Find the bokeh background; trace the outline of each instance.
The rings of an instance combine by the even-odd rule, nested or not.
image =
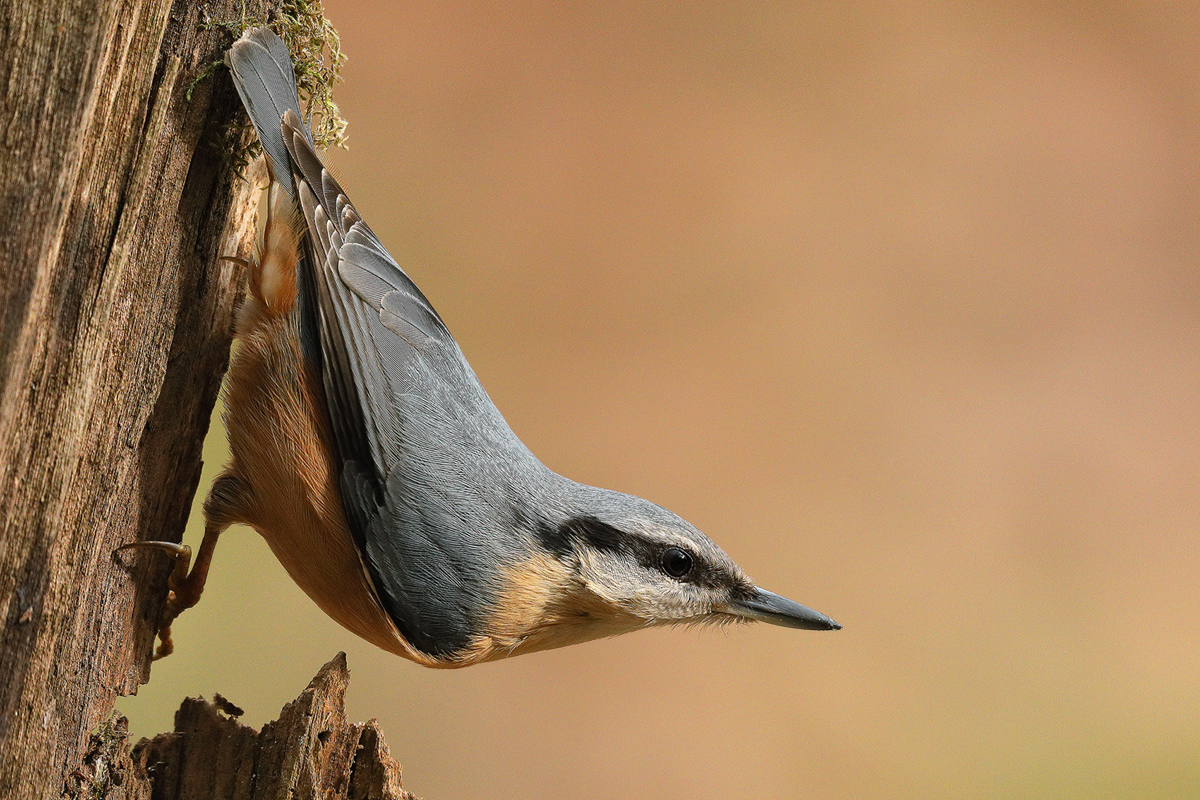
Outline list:
[[[350,122],[351,150],[330,156],[361,212],[438,308],[513,428],[552,468],[581,480],[646,496],[683,514],[724,546],[761,584],[828,613],[847,627],[834,635],[752,626],[721,632],[653,631],[455,672],[428,671],[363,645],[315,610],[248,528],[224,535],[204,601],[176,624],[177,654],[155,666],[151,683],[121,705],[139,736],[166,730],[182,696],[222,692],[261,726],[339,649],[349,653],[351,718],[378,717],[410,789],[433,800],[490,797],[1197,798],[1200,789],[1200,8],[1194,2],[958,3],[437,3],[328,1],[349,58],[337,97]],[[219,425],[205,455],[211,473],[225,457]]]

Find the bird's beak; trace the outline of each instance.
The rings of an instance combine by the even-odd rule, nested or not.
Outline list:
[[[757,588],[749,598],[734,600],[729,603],[728,613],[748,619],[755,620],[786,627],[811,630],[841,630],[841,625],[821,613],[771,592]]]

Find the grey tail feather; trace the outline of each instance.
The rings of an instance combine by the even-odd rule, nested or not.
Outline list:
[[[288,154],[281,131],[281,118],[286,110],[291,109],[302,119],[293,66],[287,46],[273,31],[265,26],[246,30],[226,54],[225,60],[231,71],[236,88],[255,128],[267,156],[273,178],[281,183],[294,199],[295,194]],[[311,143],[311,134],[305,125],[305,134]]]
[[[225,60],[231,71],[236,88],[254,126],[267,158],[272,177],[285,188],[295,208],[299,208],[292,168],[282,131],[282,117],[289,108],[302,120],[294,69],[287,46],[273,31],[265,26],[246,30],[226,54]],[[299,333],[304,357],[320,369],[321,359],[311,260],[310,256],[303,258],[298,270],[298,317]],[[312,138],[307,124],[302,124],[304,135],[312,145]]]

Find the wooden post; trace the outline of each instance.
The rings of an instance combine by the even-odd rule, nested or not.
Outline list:
[[[143,538],[179,539],[199,477],[201,445],[227,359],[241,269],[216,257],[250,250],[255,212],[250,184],[231,173],[225,130],[240,105],[225,71],[191,84],[225,50],[232,37],[221,29],[203,30],[202,6],[217,20],[264,13],[265,0],[4,0],[0,21],[0,376],[0,762],[0,798],[46,798],[75,793],[85,752],[111,715],[115,699],[145,682],[169,565],[164,559],[112,557],[117,545]]]

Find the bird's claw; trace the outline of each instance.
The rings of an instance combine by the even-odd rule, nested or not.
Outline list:
[[[174,649],[171,633],[171,626],[174,620],[183,611],[197,604],[203,590],[205,574],[196,575],[196,569],[189,573],[192,551],[190,547],[184,544],[161,541],[138,541],[119,546],[116,551],[135,549],[158,550],[173,556],[175,563],[167,581],[168,595],[158,632],[159,644],[152,659],[158,660],[171,654]]]

